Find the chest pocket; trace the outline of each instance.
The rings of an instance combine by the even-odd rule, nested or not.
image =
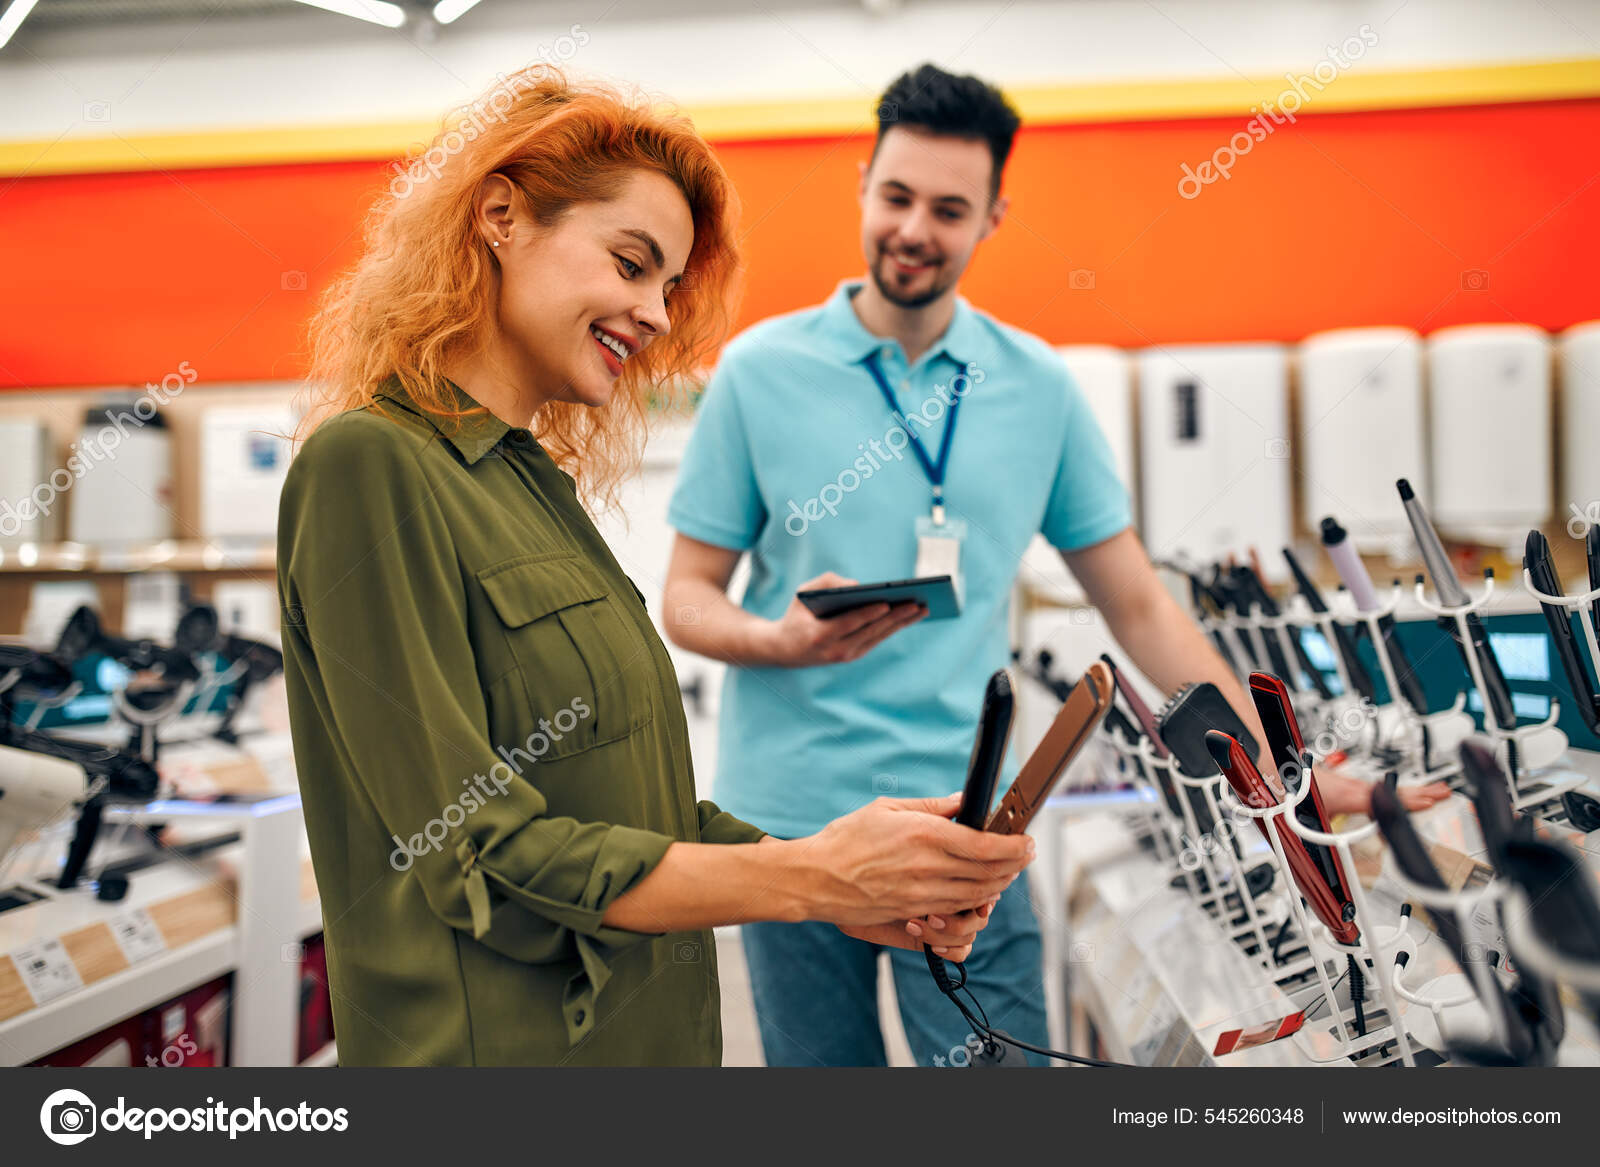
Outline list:
[[[510,652],[527,692],[529,727],[543,719],[554,729],[546,756],[554,760],[625,736],[652,720],[654,714],[655,664],[651,648],[628,615],[620,611],[604,579],[577,554],[522,556],[484,569],[476,575],[501,623]]]

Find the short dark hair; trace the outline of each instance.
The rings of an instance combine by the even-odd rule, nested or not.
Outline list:
[[[998,195],[1003,171],[1022,119],[1001,90],[973,75],[955,75],[927,62],[895,79],[879,98],[876,113],[878,128],[873,151],[874,159],[885,135],[894,128],[917,128],[932,134],[985,141],[990,150],[993,163],[990,192],[991,199]]]

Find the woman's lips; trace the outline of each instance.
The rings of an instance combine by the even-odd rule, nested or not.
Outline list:
[[[614,378],[621,375],[623,367],[609,347],[591,335],[591,341],[599,351],[608,370]]]

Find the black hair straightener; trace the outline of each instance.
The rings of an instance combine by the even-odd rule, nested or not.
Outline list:
[[[1321,521],[1321,536],[1324,549],[1361,614],[1371,614],[1382,607],[1362,560],[1344,530],[1331,515]],[[1400,694],[1391,694],[1391,700],[1403,699],[1418,717],[1428,714],[1429,708],[1426,693],[1399,638],[1396,622],[1392,615],[1383,615],[1377,622]]]
[[[992,674],[987,684],[977,734],[969,761],[961,805],[955,822],[980,831],[987,820],[1008,741],[1014,715],[1014,696],[1009,673],[1003,669]]]
[[[1352,689],[1363,699],[1376,704],[1376,688],[1359,655],[1357,638],[1353,628],[1333,620],[1331,624],[1335,649],[1339,654]],[[1312,612],[1320,615],[1329,613],[1329,607],[1317,586],[1301,565],[1291,549],[1284,546],[1282,553],[1299,590]]]
[[[1540,606],[1545,618],[1550,637],[1562,666],[1578,714],[1591,732],[1600,731],[1600,702],[1584,661],[1584,650],[1573,627],[1571,613],[1563,606],[1541,601]],[[1554,564],[1548,539],[1538,530],[1533,528],[1527,535],[1523,562],[1535,589],[1547,595],[1558,596],[1563,594],[1563,586]],[[1600,565],[1591,563],[1591,570]]]
[[[1600,902],[1595,895],[1594,876],[1581,856],[1565,845],[1551,840],[1519,838],[1508,844],[1501,857],[1507,878],[1519,887],[1526,897],[1533,931],[1542,942],[1564,958],[1600,968]],[[1600,1024],[1600,993],[1586,986],[1578,994],[1591,1016]],[[1525,969],[1525,959],[1518,966]]]
[[[1478,1065],[1508,1065],[1552,1064],[1563,1026],[1558,1001],[1555,1036],[1542,1015],[1524,1016],[1493,971],[1481,960],[1474,962],[1459,919],[1454,910],[1428,905],[1427,910],[1437,933],[1471,983],[1496,1032],[1504,1037],[1505,1049],[1469,1043],[1451,1042],[1451,1055]],[[1370,811],[1401,872],[1412,883],[1429,890],[1448,891],[1395,789],[1387,781],[1373,786]],[[1531,1003],[1531,999],[1523,993],[1522,1000]]]
[[[1506,854],[1519,843],[1535,839],[1533,819],[1518,815],[1511,800],[1507,778],[1489,749],[1475,742],[1465,742],[1460,747],[1461,770],[1472,787],[1474,805],[1491,865],[1502,875],[1508,875]],[[1564,1017],[1556,986],[1538,975],[1522,969],[1513,992],[1513,1000],[1519,1016],[1529,1025],[1543,1026],[1547,1031],[1544,1039],[1558,1045],[1564,1030]]]
[[[1465,616],[1467,640],[1463,641],[1460,627],[1454,617],[1441,616],[1438,622],[1456,643],[1470,677],[1472,672],[1471,661],[1476,659],[1484,687],[1490,715],[1502,730],[1515,729],[1517,719],[1509,687],[1482,620],[1475,611]],[[1397,486],[1426,568],[1433,581],[1435,591],[1442,604],[1452,607],[1465,606],[1470,600],[1426,511],[1407,480],[1399,479]]]

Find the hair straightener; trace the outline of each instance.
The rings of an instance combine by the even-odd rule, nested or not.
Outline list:
[[[1473,975],[1474,962],[1458,917],[1453,910],[1429,905],[1427,909],[1436,931],[1471,984],[1498,1035],[1504,1039],[1505,1049],[1451,1042],[1451,1054],[1480,1065],[1505,1065],[1550,1064],[1564,1027],[1558,999],[1555,1003],[1554,1036],[1541,1009],[1536,1017],[1523,1011],[1536,998],[1523,991],[1515,1004],[1491,968],[1483,967],[1481,975]],[[1393,787],[1386,782],[1374,786],[1371,799],[1371,814],[1406,879],[1421,887],[1442,892],[1448,890]]]
[[[1159,759],[1166,759],[1171,755],[1162,740],[1154,717],[1146,703],[1108,654],[1102,654],[1100,658],[1112,676],[1114,686],[1133,715],[1134,723],[1128,727],[1149,740],[1152,752]],[[1183,813],[1170,775],[1159,768],[1153,776],[1172,814],[1181,818]],[[1108,725],[1118,711],[1113,707],[1107,714]],[[1130,744],[1137,744],[1137,736],[1129,738]]]
[[[1340,943],[1351,944],[1358,939],[1359,933],[1353,921],[1353,905],[1328,883],[1321,865],[1310,853],[1309,846],[1299,835],[1280,822],[1277,835],[1293,877],[1307,903]],[[1206,747],[1241,802],[1252,809],[1262,810],[1278,805],[1279,799],[1240,743],[1223,731],[1211,730],[1205,734]],[[1256,819],[1257,828],[1268,838],[1264,819]]]
[[[1600,525],[1594,525],[1588,530],[1585,541],[1585,547],[1589,588],[1593,590],[1600,589]],[[1592,602],[1591,612],[1596,628],[1600,630],[1600,597]]]
[[[1600,730],[1600,703],[1583,660],[1583,651],[1572,625],[1570,613],[1565,607],[1541,601],[1541,607],[1551,639],[1564,672],[1578,713],[1591,733]],[[1535,589],[1549,595],[1563,595],[1563,586],[1554,564],[1548,540],[1538,529],[1532,529],[1527,536],[1523,562]],[[1600,565],[1591,563],[1591,569]]]
[[[1008,742],[1014,714],[1014,695],[1008,671],[1001,669],[992,674],[987,684],[977,734],[969,761],[961,805],[955,820],[958,824],[980,830],[988,815]]]
[[[1339,654],[1352,689],[1365,700],[1376,703],[1376,690],[1371,677],[1360,658],[1356,634],[1351,627],[1335,621],[1331,623],[1333,637],[1333,646]],[[1290,548],[1284,546],[1282,553],[1299,590],[1313,613],[1326,615],[1330,609],[1316,584],[1305,571]]]
[[[1308,678],[1322,701],[1331,700],[1334,695],[1321,671],[1313,665],[1303,643],[1301,626],[1292,622],[1286,622],[1284,627],[1299,674]],[[1264,583],[1263,573],[1255,547],[1250,547],[1249,552],[1250,565],[1243,569],[1243,578],[1246,585],[1254,595],[1264,615],[1274,619],[1282,615],[1282,608]],[[1288,677],[1297,675],[1293,669],[1286,669],[1277,675]],[[1269,638],[1275,641],[1279,639],[1275,633]]]
[[[1264,673],[1253,673],[1250,678],[1250,693],[1267,738],[1267,746],[1280,778],[1287,791],[1296,792],[1303,781],[1309,785],[1306,795],[1297,805],[1295,814],[1302,827],[1329,834],[1330,827],[1311,765],[1311,756],[1304,743],[1285,683],[1280,678]],[[1307,842],[1306,847],[1323,881],[1337,904],[1340,922],[1348,924],[1355,912],[1346,875],[1336,853],[1329,847]]]
[[[1455,617],[1441,616],[1438,621],[1456,643],[1469,674],[1473,656],[1477,660],[1490,713],[1501,730],[1516,727],[1517,719],[1509,688],[1483,622],[1475,611],[1465,616],[1468,641],[1464,643]],[[1426,511],[1407,480],[1399,479],[1397,487],[1428,572],[1432,578],[1436,594],[1444,605],[1456,607],[1468,604],[1471,600],[1457,577],[1448,555]]]
[[[1523,891],[1529,904],[1530,921],[1537,936],[1558,954],[1591,967],[1600,966],[1600,902],[1595,895],[1594,876],[1583,859],[1567,846],[1551,840],[1520,838],[1511,842],[1501,855],[1507,877]],[[1600,1023],[1600,993],[1585,987],[1578,994],[1593,1018]]]
[[[1225,615],[1227,606],[1225,598],[1217,590],[1206,584],[1196,572],[1170,561],[1164,561],[1165,565],[1183,575],[1188,582],[1192,605],[1196,616],[1208,623],[1213,623],[1209,633],[1214,645],[1231,670],[1237,674],[1242,671],[1233,650],[1221,628],[1216,627],[1213,622]]]
[[[1460,751],[1462,771],[1472,786],[1474,805],[1491,864],[1499,874],[1508,875],[1506,855],[1516,845],[1534,838],[1534,820],[1517,815],[1509,793],[1507,779],[1490,750],[1471,741],[1461,744]],[[1558,1044],[1564,1029],[1564,1018],[1556,986],[1522,969],[1514,994],[1514,1001],[1525,1022],[1542,1024],[1551,1031],[1553,1041]]]
[[[1368,614],[1378,611],[1381,605],[1364,564],[1348,537],[1347,532],[1330,516],[1321,521],[1321,536],[1324,548],[1361,613]],[[1401,693],[1390,697],[1403,699],[1419,717],[1429,713],[1426,693],[1399,638],[1396,622],[1391,614],[1379,617],[1377,623]]]
[[[1039,744],[1023,764],[1016,778],[983,829],[998,834],[1016,834],[1025,830],[1067,767],[1090,738],[1110,708],[1114,686],[1110,670],[1103,661],[1096,661],[1087,670],[1067,698]]]
[[[1230,604],[1242,619],[1249,620],[1253,615],[1253,608],[1259,604],[1262,615],[1270,618],[1279,614],[1276,603],[1260,584],[1259,579],[1249,567],[1232,562],[1219,576]],[[1266,655],[1266,661],[1259,660],[1249,636],[1240,637],[1257,667],[1267,667],[1287,673],[1291,670],[1277,637],[1272,630],[1261,630],[1260,640]]]
[[[1097,728],[1112,705],[1113,681],[1105,662],[1096,661],[1072,689],[1037,747],[1026,761],[995,812],[988,817],[984,830],[1003,835],[1023,832],[1060,777]],[[957,821],[971,827],[983,821],[1005,749],[1014,704],[1009,679],[1003,669],[990,677]],[[982,1052],[974,1057],[973,1065],[998,1065],[1004,1061],[1006,1044],[1061,1060],[1096,1066],[1116,1064],[1036,1047],[1013,1038],[973,1015],[957,994],[966,986],[965,968],[958,963],[959,979],[952,980],[946,962],[925,944],[925,958],[935,983],[983,1038]]]

